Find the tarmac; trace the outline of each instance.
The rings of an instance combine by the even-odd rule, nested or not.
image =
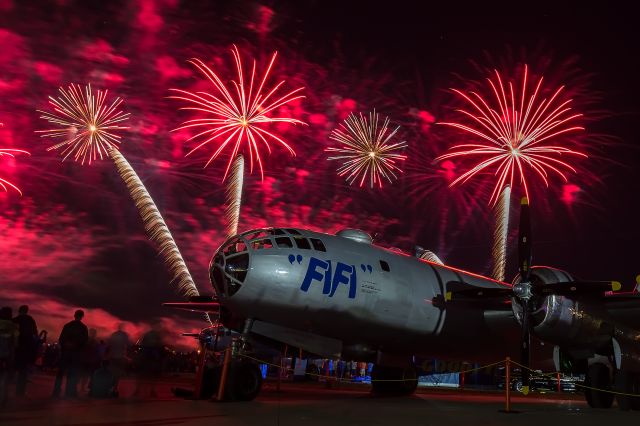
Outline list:
[[[135,383],[130,379],[125,379],[121,386],[121,398],[98,400],[83,396],[72,399],[51,399],[50,394],[54,379],[49,375],[38,374],[33,377],[28,389],[29,396],[24,399],[12,399],[7,407],[0,411],[0,425],[76,425],[109,426],[113,425],[150,426],[181,425],[270,425],[303,426],[328,425],[435,425],[439,426],[454,425],[533,425],[537,426],[564,425],[629,425],[638,423],[640,412],[622,412],[615,407],[608,410],[589,409],[581,395],[552,393],[512,397],[512,413],[504,413],[504,394],[497,391],[421,389],[412,397],[376,397],[371,395],[367,385],[342,384],[329,388],[323,383],[299,383],[283,382],[278,392],[274,382],[266,382],[259,397],[255,401],[238,403],[187,400],[174,397],[170,389],[175,386],[188,387],[191,379],[186,377],[167,377],[154,382],[156,393],[152,396],[149,388],[144,395],[132,396]]]

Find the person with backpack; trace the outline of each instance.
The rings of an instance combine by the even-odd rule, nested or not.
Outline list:
[[[8,401],[8,384],[13,365],[18,336],[19,335],[18,326],[12,320],[12,309],[9,307],[4,307],[0,309],[0,406],[4,406]]]
[[[64,326],[59,339],[61,354],[58,372],[56,376],[53,393],[53,397],[59,397],[61,390],[63,378],[66,376],[65,397],[77,397],[77,383],[79,370],[82,365],[82,357],[84,348],[88,340],[88,328],[82,321],[85,313],[81,310],[77,310],[74,315],[74,320],[69,322]]]
[[[116,379],[109,367],[109,361],[103,360],[100,367],[94,371],[91,377],[89,385],[89,396],[96,398],[109,398],[118,396],[118,392],[116,388]]]
[[[19,307],[18,314],[12,321],[18,326],[19,334],[15,357],[15,368],[17,373],[16,382],[16,396],[24,396],[26,392],[26,386],[29,373],[34,363],[35,363],[39,340],[37,326],[35,321],[28,313],[28,305],[23,305]]]

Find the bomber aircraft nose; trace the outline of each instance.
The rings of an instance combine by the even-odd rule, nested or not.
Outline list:
[[[246,278],[249,267],[249,254],[246,243],[241,235],[229,240],[217,251],[212,260],[210,266],[210,280],[217,294],[225,297],[229,297],[235,294],[241,287]]]

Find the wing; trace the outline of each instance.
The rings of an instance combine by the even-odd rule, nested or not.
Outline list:
[[[640,329],[640,293],[629,293],[625,294],[617,294],[606,297],[603,301],[607,313],[616,321],[628,327],[638,330]]]

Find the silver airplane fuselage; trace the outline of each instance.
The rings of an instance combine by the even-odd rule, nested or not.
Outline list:
[[[403,353],[427,357],[444,357],[478,361],[493,360],[517,352],[519,328],[509,303],[502,303],[489,309],[445,303],[450,292],[465,289],[510,288],[508,284],[374,245],[363,231],[347,230],[332,235],[299,229],[274,229],[252,230],[227,240],[214,255],[210,269],[212,282],[220,299],[223,323],[241,332],[246,319],[253,319],[256,324],[252,331],[273,339],[297,345],[303,349],[323,355],[348,355],[371,359],[377,353]],[[474,351],[478,344],[483,349]]]

